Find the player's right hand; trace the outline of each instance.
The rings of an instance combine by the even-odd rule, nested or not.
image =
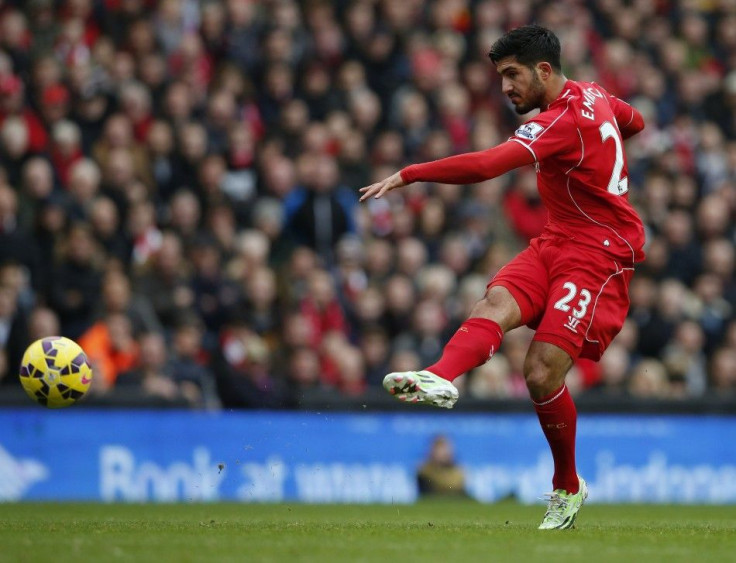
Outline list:
[[[359,190],[363,195],[359,198],[361,202],[371,197],[379,198],[389,191],[407,185],[401,176],[400,171],[381,181],[362,188]]]

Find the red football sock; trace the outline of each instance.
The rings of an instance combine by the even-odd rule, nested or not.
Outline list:
[[[445,346],[440,360],[425,369],[445,379],[452,381],[466,372],[487,362],[499,348],[503,337],[503,332],[498,324],[491,320],[483,318],[472,318],[465,321]]]
[[[576,421],[577,415],[575,405],[567,388],[564,384],[560,389],[538,401],[533,401],[539,420],[552,452],[554,463],[553,490],[562,489],[570,493],[577,493],[579,489],[579,481],[576,470],[575,455]]]

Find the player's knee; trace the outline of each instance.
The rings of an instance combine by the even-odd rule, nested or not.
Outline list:
[[[549,386],[549,371],[544,368],[543,366],[537,365],[532,366],[527,364],[525,367],[524,373],[526,384],[531,396],[534,397],[543,396],[545,391]]]
[[[538,356],[531,355],[526,358],[524,369],[524,374],[527,387],[532,398],[540,398],[548,395],[556,390],[564,379],[564,374],[561,376],[555,366],[551,365]]]
[[[487,318],[493,320],[499,324],[504,332],[510,330],[519,326],[521,319],[520,309],[518,305],[510,293],[506,288],[498,286],[490,289],[482,299],[477,302],[472,311],[470,317],[476,317]]]

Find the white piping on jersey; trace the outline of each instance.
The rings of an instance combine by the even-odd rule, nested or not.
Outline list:
[[[515,136],[510,139],[519,143],[530,151],[536,163],[540,162],[531,146],[535,142],[549,130],[553,127],[556,122],[568,111],[569,107],[569,97],[566,100],[566,106],[565,110],[546,127],[540,134],[527,145],[521,140],[515,137]],[[562,96],[566,96],[570,91],[569,88]]]
[[[622,127],[627,127],[633,120],[635,116],[634,107],[628,104],[631,110],[631,116],[630,120]],[[611,95],[611,97],[619,101],[623,101],[621,100],[615,96]],[[616,125],[620,133],[620,127],[617,121],[616,119]],[[608,103],[610,109],[610,105],[611,106],[610,102]],[[597,83],[593,82],[594,83],[597,87]]]
[[[598,225],[609,229],[630,248],[632,255],[632,264],[635,263],[635,252],[628,240],[621,236],[614,228],[609,225],[601,223],[595,220],[582,210],[573,197],[570,190],[569,179],[569,173],[576,168],[582,163],[584,156],[584,143],[579,126],[577,128],[578,135],[581,142],[581,158],[577,163],[564,173],[568,176],[567,183],[567,189],[570,199],[583,216],[592,222]],[[539,162],[536,155],[531,146],[537,140],[555,125],[556,122],[568,111],[569,107],[570,98],[566,97],[566,108],[557,118],[534,139],[528,145],[515,137],[510,138],[519,143],[531,152],[536,162]],[[633,119],[633,109],[632,111],[632,121]]]
[[[587,342],[599,344],[599,340],[589,340],[588,335],[593,326],[594,319],[597,306],[600,297],[605,287],[610,281],[613,277],[621,274],[625,271],[634,271],[634,268],[620,268],[619,270],[619,266],[614,260],[614,264],[617,270],[612,274],[611,274],[601,286],[600,290],[596,296],[591,315],[590,321],[584,337]]]
[[[581,133],[579,128],[576,129],[581,143],[581,156],[579,161],[569,169],[565,172],[565,175],[568,175],[570,172],[581,164],[584,158],[585,149],[584,144]]]
[[[531,147],[527,145],[519,139],[513,137],[509,140],[517,142],[527,149],[532,155],[536,163],[537,162],[538,162],[537,156]]]
[[[584,212],[577,203],[574,199],[570,190],[569,179],[568,175],[567,188],[568,194],[571,200],[582,215],[592,222],[602,227],[610,229],[612,232],[628,246],[632,253],[632,264],[636,263],[635,262],[635,252],[628,240],[621,236],[614,228],[609,225],[601,223],[595,220]]]
[[[578,204],[572,195],[569,182],[570,178],[569,173],[578,166],[582,161],[581,157],[581,161],[566,172],[567,178],[566,186],[570,200],[571,200],[580,213],[590,221],[602,227],[607,228],[611,231],[628,246],[632,253],[632,264],[635,264],[635,252],[628,240],[621,236],[616,229],[609,225],[598,222],[587,214]],[[583,151],[584,153],[584,142],[579,127],[577,129]]]
[[[635,115],[633,106],[632,108],[631,106],[631,117],[629,121],[623,126],[626,127],[633,121]],[[620,131],[620,127],[618,127],[619,129],[619,133]]]
[[[550,130],[561,117],[568,111],[569,107],[569,103],[570,99],[566,97],[566,107],[564,111],[560,113],[560,115],[551,122],[549,126],[544,129],[538,136],[529,143],[530,146],[535,142],[541,138],[546,132]]]

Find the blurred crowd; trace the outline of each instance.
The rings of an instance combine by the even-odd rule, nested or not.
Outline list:
[[[600,363],[577,362],[568,381],[574,393],[616,397],[688,398],[736,391],[736,291],[733,217],[736,210],[736,3],[732,0],[565,0],[554,2],[535,0],[0,0],[0,378],[3,389],[18,385],[16,373],[24,347],[35,338],[58,333],[76,339],[86,350],[95,368],[94,394],[105,395],[121,389],[204,408],[295,406],[306,392],[326,390],[337,396],[363,396],[389,371],[418,369],[434,361],[496,271],[540,231],[546,220],[531,167],[472,187],[420,184],[358,206],[357,189],[412,163],[490,147],[510,136],[520,120],[501,94],[499,80],[486,54],[492,42],[508,29],[532,21],[552,28],[562,39],[564,71],[569,78],[596,81],[643,112],[648,127],[627,144],[632,199],[648,227],[647,261],[639,267],[631,286],[631,313],[625,326]],[[459,380],[467,397],[526,397],[521,367],[531,331],[512,331],[492,361]]]

